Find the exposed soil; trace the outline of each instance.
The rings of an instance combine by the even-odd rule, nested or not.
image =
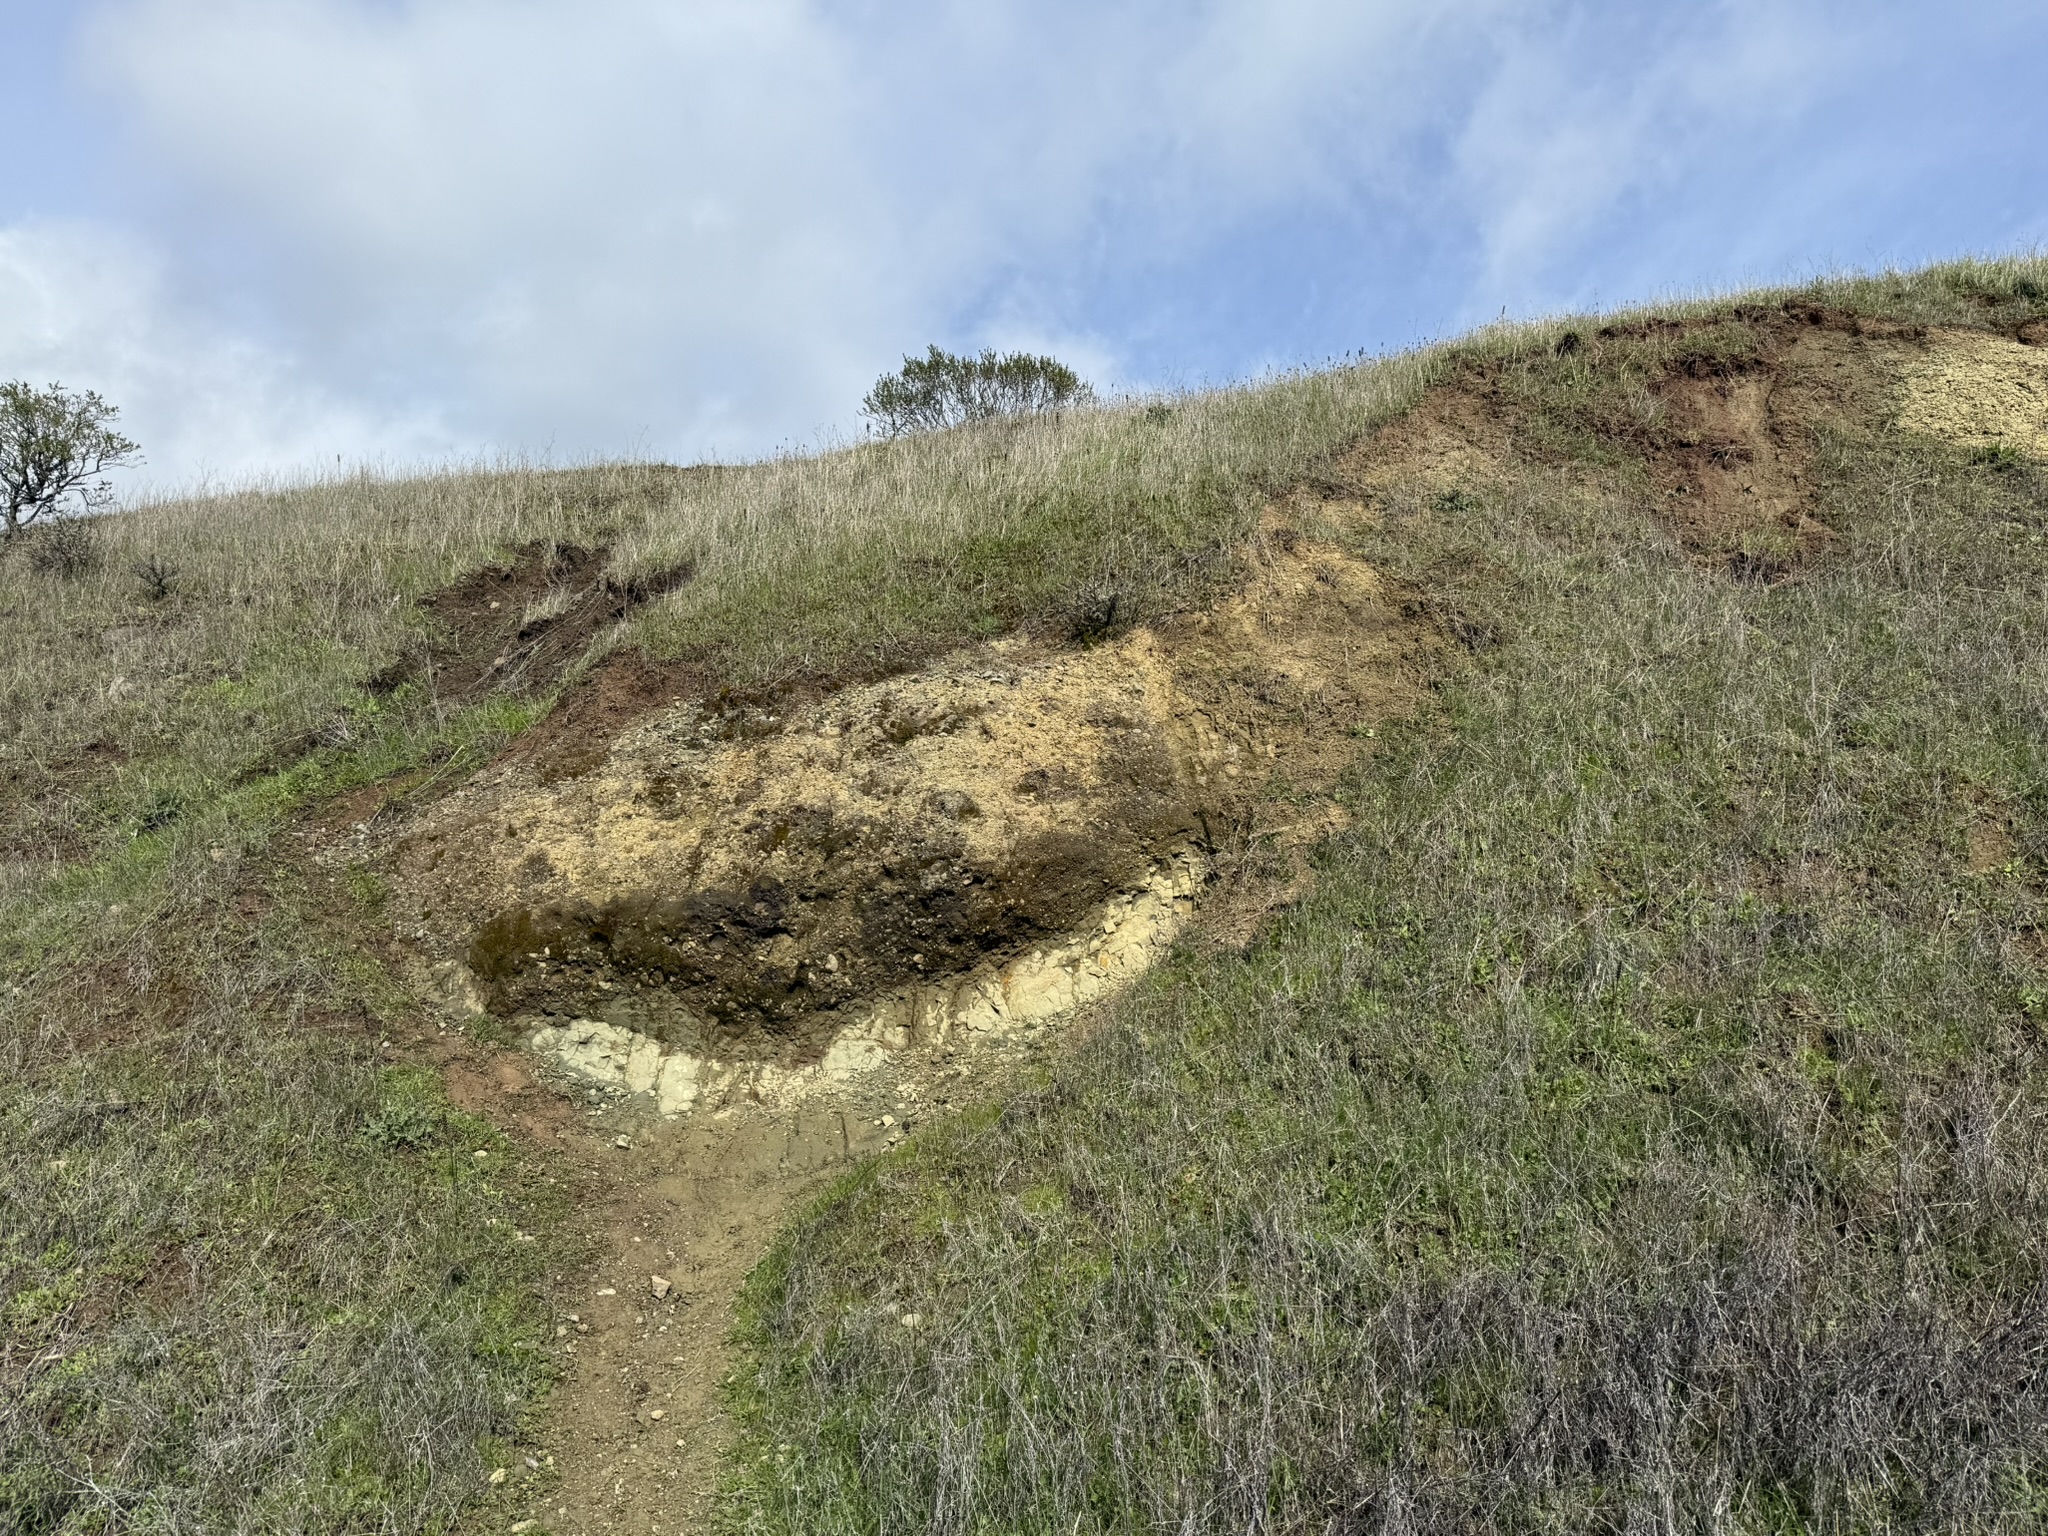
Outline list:
[[[1723,565],[1738,579],[1771,581],[1790,574],[1826,548],[1833,534],[1811,511],[1811,432],[1804,421],[1790,421],[1774,407],[1780,374],[1773,370],[1721,378],[1669,380],[1657,393],[1668,414],[1670,441],[1651,457],[1652,475],[1666,519],[1689,554]]]
[[[845,1131],[836,1113],[796,1127],[762,1117],[698,1126],[625,1151],[586,1135],[579,1150],[593,1164],[588,1177],[622,1191],[607,1220],[607,1258],[562,1305],[563,1348],[572,1363],[549,1449],[560,1479],[529,1504],[533,1515],[556,1532],[675,1532],[707,1529],[725,1437],[717,1411],[719,1385],[732,1364],[724,1341],[733,1327],[736,1295],[790,1210],[846,1152]],[[655,1295],[656,1278],[668,1283],[665,1295]]]
[[[1979,450],[2000,449],[2048,459],[2048,353],[2028,341],[1976,331],[1929,331],[1794,304],[1758,317],[1766,342],[1755,367],[1701,375],[1675,371],[1656,390],[1667,420],[1650,438],[1648,459],[1666,519],[1687,551],[1741,579],[1771,581],[1790,576],[1825,554],[1835,537],[1814,512],[1812,463],[1820,432],[1863,438],[1889,426]]]
[[[1439,498],[1498,492],[1518,457],[1504,413],[1488,394],[1468,380],[1432,391],[1412,409],[1345,455],[1337,464],[1321,511],[1340,510],[1345,499],[1353,496],[1373,518],[1423,515],[1434,509]]]
[[[1903,427],[1978,449],[2005,449],[2048,460],[2048,350],[2022,333],[2021,341],[1974,331],[1939,332],[1934,345],[1905,369],[1905,396],[1899,422]]]
[[[537,781],[548,785],[585,774],[602,765],[612,744],[634,721],[684,700],[714,697],[718,691],[710,678],[685,664],[660,664],[636,649],[610,657],[579,686],[573,687],[553,711],[514,743],[507,760],[530,762]]]
[[[434,635],[375,679],[375,686],[387,691],[409,681],[421,681],[446,702],[464,702],[495,691],[542,692],[585,655],[598,632],[626,617],[637,607],[683,585],[692,574],[688,566],[623,580],[607,569],[604,550],[536,543],[523,548],[511,564],[484,567],[425,599],[420,606],[433,622]]]
[[[1813,463],[1822,433],[1865,437],[1893,426],[1982,449],[2001,445],[2038,456],[2048,455],[2048,352],[2030,341],[1972,331],[1937,332],[1789,301],[1782,307],[1745,309],[1732,318],[1751,327],[1756,345],[1747,351],[1690,344],[1689,333],[1726,323],[1660,320],[1603,329],[1592,342],[1574,336],[1560,354],[1612,340],[1660,340],[1669,348],[1668,364],[1631,417],[1603,416],[1597,435],[1606,443],[1627,443],[1639,453],[1653,512],[1694,562],[1744,581],[1772,582],[1792,577],[1826,555],[1836,536],[1815,512]],[[1483,363],[1429,397],[1405,418],[1361,448],[1345,468],[1373,514],[1414,515],[1441,498],[1489,494],[1517,452],[1533,408],[1502,384],[1503,363]]]
[[[534,1027],[552,1020],[593,1019],[698,1053],[795,1065],[821,1058],[862,1004],[1061,937],[1189,847],[1249,836],[1284,839],[1297,824],[1323,829],[1334,779],[1357,748],[1352,729],[1410,703],[1441,640],[1431,622],[1336,544],[1313,542],[1275,521],[1238,595],[1211,611],[1082,649],[1017,638],[960,653],[917,675],[845,690],[810,705],[751,710],[682,701],[645,717],[606,748],[602,767],[562,779],[515,755],[394,830],[374,854],[392,874],[394,922],[424,964],[463,963],[492,1014]],[[1296,806],[1279,819],[1255,808],[1284,800]]]

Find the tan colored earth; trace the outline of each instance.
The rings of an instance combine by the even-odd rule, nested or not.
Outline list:
[[[1904,397],[1898,421],[1903,428],[1972,447],[2007,447],[2036,458],[2048,458],[2048,347],[1974,331],[1938,332],[1929,347],[1904,368]]]
[[[689,1060],[692,1083],[744,1064],[748,1091],[819,1066],[853,1038],[887,1049],[1072,1007],[1167,942],[1216,861],[1249,835],[1295,842],[1327,831],[1336,808],[1329,795],[1364,723],[1412,703],[1436,638],[1360,560],[1274,523],[1240,592],[1214,610],[1081,649],[1016,638],[958,654],[918,675],[850,689],[784,715],[723,718],[691,703],[656,712],[627,730],[587,773],[550,782],[512,758],[387,834],[392,917],[451,999],[620,1062],[612,1076],[654,1093],[666,1059]]]

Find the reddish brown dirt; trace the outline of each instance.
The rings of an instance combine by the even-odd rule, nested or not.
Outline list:
[[[1740,580],[1780,579],[1827,547],[1833,533],[1811,513],[1810,439],[1803,427],[1787,423],[1772,409],[1777,379],[1769,370],[1729,377],[1671,379],[1657,392],[1669,416],[1670,438],[1649,460],[1665,516],[1688,553],[1724,564]]]
[[[854,1121],[870,1142],[849,1136],[848,1116],[824,1111],[795,1122],[764,1115],[644,1132],[623,1149],[601,1131],[569,1134],[567,1155],[585,1165],[590,1180],[618,1191],[605,1213],[596,1266],[558,1300],[569,1377],[551,1416],[547,1449],[559,1477],[552,1487],[535,1489],[530,1515],[561,1536],[625,1533],[654,1535],[707,1529],[728,1433],[718,1406],[721,1383],[736,1362],[728,1345],[739,1290],[787,1217],[834,1169],[878,1141],[868,1118]]]
[[[537,543],[522,549],[512,563],[484,567],[426,598],[420,606],[433,622],[436,634],[377,678],[376,685],[388,690],[408,681],[421,681],[443,700],[456,703],[499,691],[541,692],[584,656],[597,634],[646,602],[682,586],[692,574],[688,566],[623,581],[607,568],[604,551]]]
[[[1871,321],[1836,310],[1792,302],[1705,321],[1658,320],[1604,328],[1559,355],[1620,340],[1663,349],[1662,373],[1648,382],[1647,398],[1624,407],[1611,400],[1589,405],[1586,421],[1603,441],[1636,449],[1654,513],[1694,562],[1739,580],[1769,583],[1793,577],[1829,551],[1836,536],[1815,513],[1813,455],[1821,431],[1866,435],[1895,410],[1900,362],[1938,343],[1921,327]],[[1485,466],[1512,461],[1540,409],[1504,383],[1510,364],[1485,361],[1428,397],[1403,421],[1361,449],[1350,473],[1361,484],[1376,474],[1382,484],[1368,502],[1393,507],[1384,487],[1390,473],[1435,494],[1486,493]],[[1727,346],[1730,321],[1748,326],[1755,345],[1747,349]],[[1435,470],[1403,469],[1420,451],[1429,454]],[[1587,470],[1562,453],[1558,467],[1583,476]]]
[[[609,656],[576,685],[549,715],[515,743],[507,759],[530,761],[540,782],[555,783],[582,775],[601,765],[612,742],[635,720],[687,698],[703,698],[715,692],[713,680],[698,668],[684,663],[661,664],[634,649]]]

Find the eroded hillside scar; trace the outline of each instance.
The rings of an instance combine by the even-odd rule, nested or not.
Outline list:
[[[625,578],[611,570],[605,549],[535,542],[519,550],[509,562],[485,566],[421,603],[431,631],[373,681],[373,688],[387,692],[407,682],[423,684],[444,702],[455,703],[502,691],[542,692],[585,655],[598,632],[630,615],[635,609],[683,586],[693,573],[688,563]]]
[[[1345,822],[1338,782],[1376,722],[1414,709],[1457,641],[1438,616],[1330,537],[1309,537],[1276,505],[1245,558],[1243,583],[1219,604],[1149,627],[1068,643],[1021,636],[961,651],[915,674],[795,700],[738,701],[701,688],[675,698],[676,677],[626,655],[597,670],[567,706],[595,730],[521,747],[433,803],[391,809],[331,856],[373,862],[386,880],[400,963],[441,1002],[449,1027],[488,1015],[527,1047],[542,1082],[585,1102],[593,1135],[551,1131],[572,1161],[588,1160],[589,1219],[605,1259],[559,1299],[568,1372],[545,1445],[559,1482],[550,1502],[555,1529],[591,1531],[705,1522],[725,1434],[717,1400],[738,1286],[792,1206],[834,1170],[884,1147],[1056,1038],[1047,1028],[1144,974],[1206,908],[1211,933],[1238,940],[1307,878],[1303,850]],[[1337,530],[1367,509],[1342,497],[1316,511]]]
[[[599,1017],[673,1043],[774,1059],[820,1054],[840,1010],[891,988],[968,969],[987,957],[1062,933],[1084,912],[1141,878],[1150,860],[1188,835],[1194,820],[1163,742],[1145,727],[1144,688],[1129,684],[1105,705],[1100,688],[1035,693],[1009,674],[986,668],[857,692],[769,741],[733,743],[705,733],[695,711],[672,711],[620,744],[610,770],[557,786],[509,817],[487,854],[523,899],[486,919],[468,945],[467,959],[500,1012]]]
[[[402,930],[479,1005],[559,1048],[584,1068],[642,1080],[633,1038],[713,1072],[736,1062],[787,1074],[871,1059],[870,1053],[1069,1007],[1140,968],[1133,932],[1149,954],[1185,920],[1194,891],[1211,876],[1217,829],[1248,827],[1272,783],[1322,805],[1260,835],[1320,835],[1335,808],[1328,798],[1361,724],[1411,700],[1438,637],[1357,558],[1272,521],[1244,588],[1216,609],[1084,647],[1013,638],[961,653],[926,671],[736,722],[729,708],[684,701],[645,713],[581,773],[556,775],[514,756],[403,825],[390,848]]]

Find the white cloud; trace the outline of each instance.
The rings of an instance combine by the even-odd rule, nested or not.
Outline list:
[[[671,450],[756,434],[762,422],[830,418],[863,351],[899,324],[908,274],[890,260],[889,210],[872,179],[842,61],[805,12],[774,0],[704,5],[487,3],[453,0],[400,8],[321,3],[147,1],[107,13],[97,42],[142,122],[156,162],[192,191],[195,207],[268,256],[278,323],[354,388],[449,399],[455,429],[481,440],[505,436],[611,449],[645,437]]]
[[[1122,6],[932,5],[884,15],[796,0],[413,0],[123,0],[102,10],[90,45],[188,223],[257,253],[271,325],[344,393],[442,404],[459,439],[584,451],[643,443],[672,454],[755,450],[839,423],[879,368],[926,339],[1070,334],[1027,282],[991,295],[991,276],[1042,270],[1108,218],[1157,242],[1197,242],[1292,196],[1333,195],[1386,159],[1425,98],[1435,54],[1464,48],[1452,20],[1490,14],[1506,0],[1347,6],[1327,0],[1229,0],[1195,13],[1147,0]],[[959,337],[963,309],[985,306],[986,330]]]
[[[236,337],[184,309],[152,261],[121,236],[88,225],[28,224],[0,228],[0,375],[97,391],[122,410],[122,428],[143,445],[146,467],[123,474],[121,490],[131,493],[145,484],[185,484],[208,475],[315,469],[340,455],[351,463],[388,454],[411,460],[438,454],[448,446],[425,420],[406,426],[376,419],[362,407],[339,400],[302,377],[287,360],[251,340]]]
[[[1784,221],[1761,215],[1787,187],[1807,181],[1801,159],[1814,140],[1802,125],[1868,67],[1869,31],[1839,0],[1784,5],[1762,0],[1720,0],[1702,6],[1636,13],[1563,7],[1523,19],[1506,37],[1457,139],[1456,173],[1480,243],[1478,289],[1515,308],[1644,296],[1638,291],[1600,295],[1585,279],[1617,278],[1612,259],[1589,260],[1596,240],[1637,253],[1634,266],[1665,286],[1705,269],[1726,272],[1754,233],[1782,239]],[[1747,181],[1739,206],[1726,206],[1726,188],[1707,185],[1717,172]],[[1562,261],[1576,261],[1580,274],[1559,273]]]
[[[1046,347],[1087,360],[1105,383],[1133,370],[1090,285],[1184,281],[1228,294],[1237,275],[1201,267],[1207,251],[1270,249],[1278,229],[1406,230],[1386,245],[1455,272],[1343,271],[1341,245],[1303,283],[1468,292],[1467,309],[1583,301],[1589,284],[1701,230],[1735,248],[1724,211],[1678,204],[1705,167],[1754,165],[1856,72],[1855,16],[1843,0],[1737,0],[1655,9],[1606,0],[780,0],[98,0],[82,41],[152,196],[133,204],[120,301],[131,373],[172,376],[171,356],[206,358],[213,382],[172,438],[224,467],[328,451],[329,436],[399,457],[424,451],[751,453],[849,426],[874,375],[926,341]],[[78,356],[92,356],[109,322],[80,300]],[[1276,355],[1248,334],[1208,358]],[[1796,210],[1753,241],[1769,261]]]

